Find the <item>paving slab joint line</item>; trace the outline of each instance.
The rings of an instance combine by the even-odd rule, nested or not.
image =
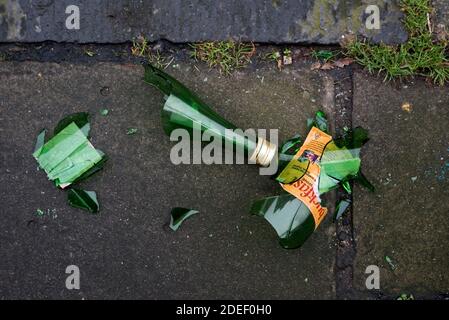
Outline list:
[[[350,299],[355,297],[356,295],[353,285],[353,276],[354,270],[353,266],[356,254],[356,247],[353,224],[353,209],[351,204],[348,210],[336,223],[336,232],[337,238],[335,269],[334,267],[336,286],[336,299]],[[335,94],[336,92],[335,103],[336,107],[335,130],[337,135],[341,134],[344,127],[352,128],[352,117],[354,89],[353,66],[351,66],[341,71],[345,74],[339,77],[343,79],[335,83],[336,87]],[[341,200],[346,194],[342,191],[337,191],[337,201]],[[352,203],[352,194],[350,198]]]
[[[356,289],[354,282],[355,260],[357,256],[357,247],[356,236],[353,221],[353,205],[351,205],[348,210],[336,224],[336,256],[334,270],[335,274],[336,296],[337,299],[363,299],[394,300],[398,297],[378,290],[364,290]],[[354,105],[353,100],[355,87],[354,70],[360,70],[360,66],[351,66],[343,71],[348,75],[337,77],[342,80],[336,82],[335,94],[340,95],[335,98],[336,111],[335,128],[338,136],[345,126],[352,128],[353,112]],[[419,300],[449,300],[449,294],[445,292],[437,292],[424,296],[420,296]],[[336,197],[339,202],[345,195],[344,191],[338,191]],[[350,94],[340,94],[344,91],[347,91],[349,87],[351,91]],[[353,204],[353,196],[350,194],[350,198]],[[344,116],[340,111],[345,110]],[[350,187],[354,190],[353,186]]]
[[[0,42],[0,54],[3,54],[5,60],[10,61],[17,61],[70,62],[94,63],[99,62],[113,62],[138,63],[146,60],[146,58],[132,55],[131,50],[133,42],[113,43],[105,43],[99,44],[95,43],[85,44],[65,42],[45,41],[44,42],[28,43],[10,43]],[[337,50],[341,47],[335,46],[301,45],[293,44],[282,44],[254,43],[257,49],[256,53],[251,60],[263,60],[264,54],[274,51],[282,51],[287,48],[293,51],[298,49],[303,53],[313,49],[322,49]],[[191,47],[187,44],[179,44],[163,40],[153,42],[148,44],[164,56],[171,56],[177,59],[184,59],[191,58]],[[299,59],[307,58],[301,55]],[[267,64],[273,62],[266,60]]]

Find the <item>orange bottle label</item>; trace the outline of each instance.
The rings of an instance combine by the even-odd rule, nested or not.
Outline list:
[[[305,204],[311,212],[315,221],[315,230],[326,215],[328,211],[326,207],[321,207],[321,200],[319,196],[318,188],[320,172],[321,168],[320,169],[319,161],[328,143],[332,141],[332,137],[315,127],[313,127],[310,131],[303,145],[283,171],[283,173],[292,170],[298,172],[304,171],[302,177],[296,181],[290,184],[281,184],[284,190],[293,195]]]

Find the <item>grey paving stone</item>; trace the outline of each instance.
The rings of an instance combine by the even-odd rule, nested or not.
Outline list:
[[[173,143],[163,134],[160,118],[163,96],[142,82],[143,68],[136,65],[105,63],[84,65],[26,62],[2,62],[0,66],[0,122],[2,155],[0,182],[2,201],[0,280],[0,298],[195,298],[268,299],[334,298],[335,227],[327,220],[300,250],[287,251],[278,246],[276,233],[262,220],[247,214],[252,199],[280,193],[280,188],[274,182],[259,174],[257,168],[244,165],[172,165],[169,156]],[[167,70],[193,89],[225,117],[242,127],[281,128],[281,139],[305,132],[305,119],[323,105],[333,120],[333,79],[323,73],[312,72],[308,64],[278,71],[275,67],[238,72],[229,77],[220,76],[218,72],[195,68],[190,64],[175,62]],[[65,192],[56,189],[47,179],[31,155],[37,133],[44,127],[51,129],[60,118],[69,113],[88,110],[92,115],[91,132],[93,145],[109,154],[110,159],[105,168],[81,184],[82,188],[97,191],[101,207],[99,215],[93,216],[68,206]],[[200,213],[184,223],[175,234],[167,228],[170,210],[174,205],[198,209]],[[72,264],[79,266],[81,273],[81,291],[65,289],[65,268]],[[125,133],[130,126],[139,129],[135,135],[130,136]],[[34,215],[38,207],[46,212],[41,218]],[[107,116],[99,115],[102,108],[110,110]]]
[[[355,125],[360,125],[369,129],[371,138],[363,152],[362,158],[366,174],[377,187],[376,194],[357,188],[354,194],[354,220],[357,245],[357,255],[355,269],[355,287],[366,292],[364,271],[368,265],[376,265],[380,267],[381,274],[380,283],[382,292],[393,297],[402,293],[411,293],[418,297],[430,297],[449,292],[449,277],[447,271],[449,264],[448,246],[449,242],[449,133],[447,129],[449,121],[449,100],[448,87],[438,87],[430,85],[419,79],[403,84],[386,83],[358,71],[354,78],[355,88],[353,117]],[[385,259],[387,255],[396,266],[394,271]]]
[[[80,11],[80,30],[70,30],[66,29],[66,20],[70,15],[65,13],[68,5],[76,4],[70,0],[38,0],[34,1],[20,0],[0,0],[0,42],[38,42],[48,40],[63,42],[98,43],[118,43],[132,40],[136,36],[143,35],[151,41],[162,39],[178,42],[195,42],[207,40],[227,40],[231,38],[245,41],[279,43],[304,43],[337,44],[344,33],[352,32],[369,37],[372,41],[392,44],[405,41],[407,36],[400,21],[402,14],[397,5],[398,1],[374,0],[343,1],[311,0],[301,0],[243,1],[237,0],[216,2],[204,0],[153,0],[147,1],[117,0],[82,0],[76,1]],[[368,16],[365,12],[368,5],[378,5],[380,12],[381,26],[380,30],[367,30],[365,23]]]
[[[444,32],[445,32],[446,36],[446,39],[449,39],[449,1],[445,0],[432,0],[432,4],[434,9],[433,22],[433,27],[434,31],[439,32],[437,31]]]

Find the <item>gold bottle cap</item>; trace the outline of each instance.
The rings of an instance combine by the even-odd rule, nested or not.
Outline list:
[[[254,162],[264,167],[269,166],[276,153],[277,147],[276,145],[261,137],[257,137],[257,144],[256,148],[250,158],[250,161]]]

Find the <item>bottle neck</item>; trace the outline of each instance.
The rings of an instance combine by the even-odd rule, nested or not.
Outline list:
[[[269,166],[271,162],[276,154],[277,146],[264,138],[258,136],[257,141],[257,145],[252,155],[251,155],[249,160],[264,167]]]

